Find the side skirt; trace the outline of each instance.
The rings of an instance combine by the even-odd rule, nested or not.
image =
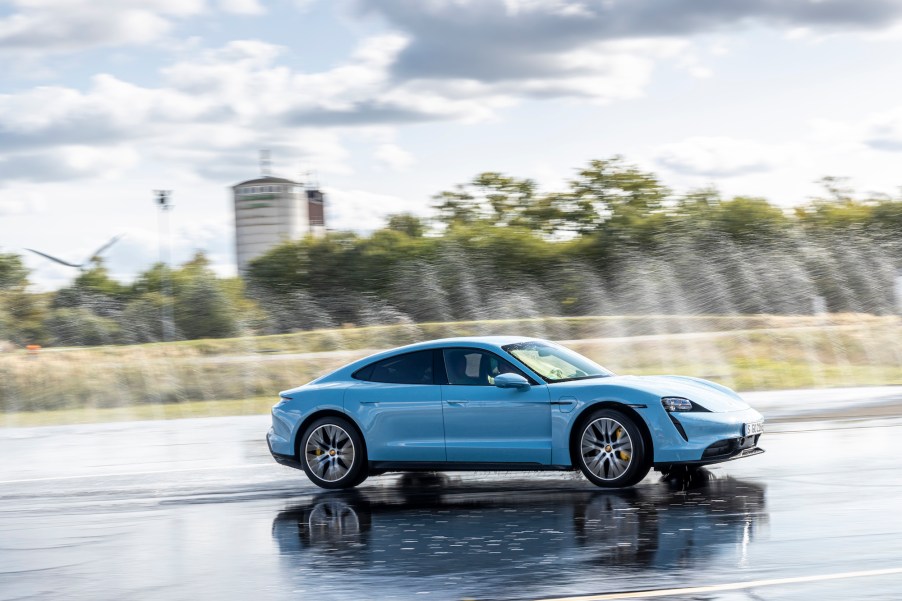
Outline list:
[[[436,471],[440,472],[453,471],[569,471],[575,469],[571,466],[561,466],[536,463],[494,463],[472,462],[407,462],[385,461],[369,461],[369,470],[382,472],[393,471]]]

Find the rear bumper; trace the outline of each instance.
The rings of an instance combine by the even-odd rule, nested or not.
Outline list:
[[[272,429],[266,436],[266,440],[268,448],[274,460],[278,463],[296,469],[303,470],[303,466],[294,456],[282,454],[274,451],[271,441],[271,436],[273,436]]]

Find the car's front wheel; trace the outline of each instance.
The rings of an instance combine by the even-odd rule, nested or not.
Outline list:
[[[644,440],[638,427],[632,419],[622,412],[611,409],[600,409],[589,416],[575,436],[573,443],[573,457],[586,478],[599,487],[616,488],[631,486],[642,480],[648,472],[650,467],[647,461]]]
[[[329,489],[351,488],[363,482],[367,476],[366,466],[367,462],[363,441],[355,426],[342,418],[329,416],[318,419],[309,425],[302,436],[299,451],[302,466],[309,479],[319,487]]]

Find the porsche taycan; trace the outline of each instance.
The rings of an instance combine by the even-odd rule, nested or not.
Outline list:
[[[276,462],[303,470],[311,481],[322,488],[353,488],[369,476],[396,471],[521,470],[580,470],[588,480],[601,487],[618,488],[638,484],[652,468],[665,472],[732,460],[764,452],[758,445],[764,426],[762,415],[745,403],[737,393],[714,382],[686,376],[618,376],[589,359],[555,342],[525,337],[491,336],[434,340],[385,351],[354,362],[299,387],[281,392],[279,401],[272,409],[272,426],[265,438]]]

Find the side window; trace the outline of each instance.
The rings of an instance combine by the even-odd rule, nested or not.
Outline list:
[[[405,354],[388,358],[361,369],[354,374],[354,378],[375,382],[405,384],[433,384],[433,350]]]
[[[494,377],[502,373],[515,373],[526,376],[518,369],[503,359],[489,352],[473,349],[444,349],[443,354],[449,383],[453,385],[465,385],[488,386],[494,385]]]

